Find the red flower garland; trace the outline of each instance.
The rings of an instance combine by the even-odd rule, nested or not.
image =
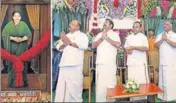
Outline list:
[[[31,48],[30,49],[26,51],[22,54],[19,56],[19,59],[24,62],[24,61],[28,61],[39,55],[48,45],[50,41],[50,31],[46,32],[45,34],[40,41]]]
[[[175,20],[176,16],[176,9],[175,7],[172,14],[172,18],[174,18]]]
[[[119,1],[118,0],[114,0],[114,7],[118,7],[119,5]]]
[[[157,13],[157,9],[158,8],[154,7],[151,9],[150,16],[151,17],[156,17]]]
[[[24,52],[24,53],[17,57],[17,56],[11,54],[2,48],[1,49],[1,55],[3,59],[9,61],[13,63],[13,67],[15,74],[15,87],[19,87],[23,86],[24,82],[23,84],[23,77],[22,73],[24,69],[23,61],[24,63],[24,61],[28,61],[39,55],[48,45],[50,41],[50,29],[48,32],[44,33],[44,35],[40,41],[31,48],[28,50]]]
[[[20,87],[24,85],[23,81],[23,77],[22,73],[24,69],[24,66],[22,61],[20,60],[16,60],[13,64],[13,66],[15,74],[15,87]]]
[[[97,10],[98,0],[94,0],[94,13],[97,13]]]
[[[137,14],[138,20],[141,16],[141,0],[137,0]]]

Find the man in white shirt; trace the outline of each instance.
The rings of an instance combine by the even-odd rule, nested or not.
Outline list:
[[[146,36],[142,33],[141,32],[141,28],[142,26],[140,22],[136,21],[133,25],[133,33],[127,37],[125,43],[124,48],[126,49],[127,53],[127,58],[128,74],[128,79],[133,79],[139,84],[144,84],[149,83],[148,71],[147,66],[147,60],[146,51],[148,51],[148,41]],[[136,98],[130,98],[130,100],[134,100],[139,99],[138,97]],[[140,99],[143,98],[142,96]]]
[[[164,101],[171,101],[176,100],[176,82],[175,84],[176,78],[176,45],[176,32],[175,34],[172,30],[172,23],[169,21],[165,21],[164,24],[164,32],[158,35],[156,41],[155,40],[155,44],[159,49],[159,86],[163,91],[165,93],[159,94],[158,93],[158,98],[159,98]]]
[[[61,39],[56,47],[58,50],[62,50],[63,51],[61,59],[59,66],[60,66],[60,69],[56,91],[55,102],[82,102],[82,98],[83,82],[83,73],[82,75],[83,68],[84,50],[88,48],[88,37],[83,33],[79,31],[80,29],[80,25],[79,21],[75,20],[73,20],[69,25],[69,30],[70,32],[66,35],[63,31],[61,34]]]
[[[115,87],[116,83],[116,68],[117,70],[116,61],[117,51],[120,46],[120,41],[119,34],[118,34],[112,30],[114,25],[112,21],[110,19],[106,19],[106,20],[103,27],[103,32],[99,33],[94,39],[92,45],[93,48],[97,48],[96,65],[96,102],[107,102],[108,100],[106,99],[107,89]]]

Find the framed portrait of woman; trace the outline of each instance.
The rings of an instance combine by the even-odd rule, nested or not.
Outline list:
[[[36,100],[43,101],[39,99],[41,99],[43,94],[46,96],[50,96],[50,63],[50,37],[50,22],[50,0],[13,0],[2,0],[1,3],[1,40],[1,47],[4,51],[4,52],[9,54],[10,56],[5,55],[4,56],[2,52],[1,67],[1,90],[4,92],[8,91],[12,91],[21,92],[16,94],[25,93],[24,91],[28,92],[31,91],[38,91],[42,93],[34,92],[37,94],[41,94],[41,96]],[[31,102],[30,100],[25,102]],[[50,101],[49,99],[46,100]]]

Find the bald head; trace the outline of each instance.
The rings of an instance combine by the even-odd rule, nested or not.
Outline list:
[[[164,29],[167,33],[168,32],[172,30],[172,25],[171,21],[167,20],[165,21],[164,22]]]

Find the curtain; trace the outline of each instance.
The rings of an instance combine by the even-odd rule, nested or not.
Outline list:
[[[38,42],[40,38],[39,33],[39,22],[40,14],[39,16],[40,12],[40,6],[38,5],[26,5],[26,8],[30,23],[31,23],[32,27],[34,30],[33,38],[32,41],[32,45],[34,45]],[[32,60],[31,66],[32,68],[35,72],[39,72],[39,57],[36,57],[36,58]]]
[[[8,9],[8,5],[1,5],[1,13],[0,14],[1,18],[0,18],[0,22],[3,23],[6,14]],[[1,64],[1,66],[0,65],[1,69],[0,70],[3,70],[4,69],[3,60],[2,59],[0,64]],[[0,40],[1,41],[1,40]],[[2,42],[1,43],[2,43]]]
[[[1,14],[0,12],[1,17],[1,19],[0,17],[1,23],[2,23],[5,17],[8,7],[8,5],[2,5],[1,8]]]
[[[74,19],[77,19],[81,24],[81,28],[80,28],[82,32],[86,32],[88,30],[86,29],[88,25],[86,25],[86,23],[88,19],[87,20],[88,15],[87,13],[83,14],[82,14],[79,12],[71,12],[69,9],[65,8],[62,12],[61,10],[57,13],[52,14],[54,15],[54,21],[53,25],[54,29],[54,35],[55,37],[59,37],[60,32],[65,31],[66,33],[70,32],[68,30],[69,23]]]
[[[172,26],[174,32],[176,32],[176,19],[172,19],[171,21],[172,21],[173,28]]]
[[[160,17],[152,18],[148,18],[150,17],[144,19],[144,27],[147,34],[148,36],[148,31],[149,29],[153,29],[155,33],[155,36],[159,28],[159,26],[161,19]]]

